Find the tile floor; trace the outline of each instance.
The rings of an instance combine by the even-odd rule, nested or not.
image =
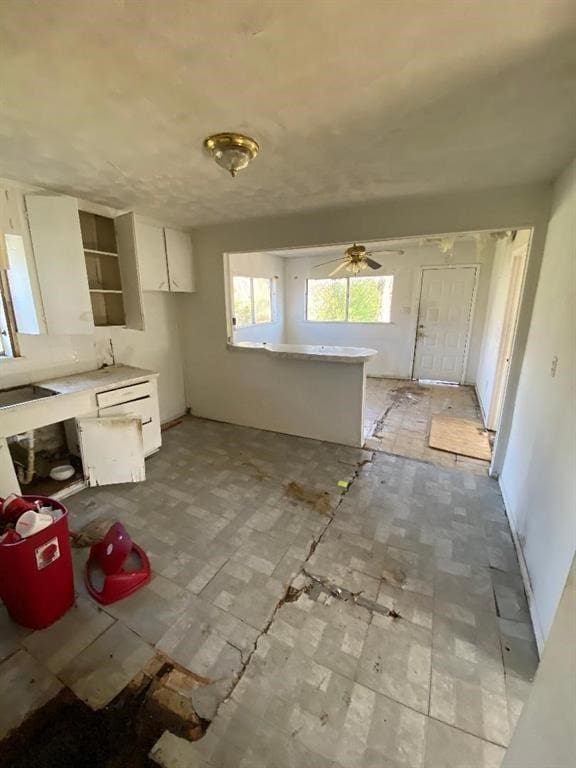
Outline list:
[[[155,575],[150,584],[128,599],[102,610],[88,599],[79,576],[88,550],[75,549],[77,606],[51,628],[38,632],[21,631],[1,615],[0,694],[9,690],[15,706],[0,709],[0,733],[4,733],[66,685],[94,708],[107,705],[144,666],[157,649],[213,684],[225,699],[202,740],[191,744],[166,733],[154,749],[154,760],[167,768],[202,766],[210,768],[317,766],[336,768],[498,768],[533,677],[538,658],[515,554],[497,484],[489,477],[378,452],[371,452],[190,418],[164,434],[163,450],[148,461],[146,483],[87,490],[67,500],[73,529],[97,519],[122,519],[133,536],[150,554]],[[285,493],[290,480],[317,494],[328,493],[331,511],[329,516]],[[302,590],[293,601],[283,601],[288,585]],[[338,486],[339,480],[350,481],[348,491]]]
[[[428,444],[431,416],[441,414],[477,420],[483,426],[481,413],[473,386],[422,385],[412,381],[367,377],[364,424],[365,448],[432,462],[439,466],[465,468],[473,472],[486,473],[489,467],[489,462],[431,448]]]

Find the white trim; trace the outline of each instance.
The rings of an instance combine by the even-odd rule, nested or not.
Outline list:
[[[476,302],[481,268],[481,264],[477,262],[476,263],[454,264],[423,266],[420,271],[420,289],[418,295],[418,306],[416,316],[416,324],[414,330],[414,338],[412,364],[410,379],[416,380],[414,373],[416,357],[417,340],[421,305],[424,271],[437,270],[469,268],[474,269],[475,273],[469,313],[467,334],[462,367],[460,378],[458,382],[447,382],[461,385],[465,384],[467,373],[467,369],[470,347],[471,334],[476,306]]]
[[[516,523],[511,506],[507,499],[507,494],[501,476],[498,481],[513,541],[518,559],[522,579],[528,602],[529,610],[533,628],[539,653],[541,656],[545,643],[545,637],[530,579],[528,567],[525,559],[516,527]]]

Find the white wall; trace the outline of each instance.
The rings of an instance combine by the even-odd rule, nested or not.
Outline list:
[[[500,481],[511,524],[521,548],[528,576],[532,617],[540,647],[549,631],[575,550],[576,534],[575,492],[576,488],[576,413],[575,409],[576,359],[575,330],[576,281],[576,159],[555,183],[551,215],[526,349],[517,392],[508,447],[501,472]],[[551,370],[555,357],[558,361],[555,376]]]
[[[394,281],[390,323],[328,323],[310,322],[306,320],[306,279],[310,277],[326,277],[335,265],[312,269],[324,259],[318,257],[286,258],[286,339],[287,343],[356,346],[370,347],[378,350],[378,354],[367,366],[368,375],[402,378],[411,378],[422,267],[458,264],[480,264],[479,278],[466,375],[466,382],[474,383],[481,341],[494,249],[494,245],[491,241],[478,253],[475,241],[456,242],[453,255],[444,255],[435,245],[406,246],[404,255],[380,255],[376,258],[382,265],[381,270],[369,270],[368,276],[393,275]]]
[[[276,343],[283,343],[285,339],[285,294],[284,259],[274,255],[265,253],[237,253],[229,255],[230,276],[265,277],[273,280],[273,287],[275,307],[273,322],[233,329],[233,340],[237,342],[246,341]]]
[[[5,388],[97,368],[103,364],[122,363],[151,369],[160,373],[158,384],[159,391],[160,419],[164,422],[184,413],[186,404],[180,337],[178,322],[177,297],[169,294],[145,292],[143,296],[146,330],[142,332],[118,328],[95,328],[94,333],[86,335],[51,335],[44,333],[38,335],[18,334],[21,357],[0,360],[0,387]],[[37,304],[41,311],[37,279],[34,273],[34,259],[29,235],[24,220],[21,224],[27,259],[32,272],[30,276]],[[113,216],[117,211],[82,201],[82,208]],[[17,189],[20,194],[38,189],[25,185],[2,181],[2,185]],[[62,286],[62,301],[66,301],[66,286]],[[191,298],[183,295],[181,302],[184,306]]]
[[[506,336],[505,324],[514,320],[513,310],[509,305],[514,298],[510,293],[514,276],[514,259],[519,249],[529,249],[531,230],[519,230],[514,240],[502,239],[497,242],[487,301],[486,316],[476,376],[476,390],[486,425],[490,429],[496,429],[499,412],[499,408],[493,406],[493,398],[499,399],[500,388],[497,381],[499,373],[499,365],[504,346],[509,350],[509,344],[513,342],[513,328],[509,329],[510,336]],[[517,286],[518,293],[521,297],[521,286]]]
[[[477,393],[484,416],[488,415],[494,386],[508,294],[512,270],[512,248],[509,240],[500,240],[497,244],[489,290],[486,319],[478,365],[476,384]]]
[[[576,561],[573,561],[569,576],[533,683],[530,690],[529,698],[523,709],[501,768],[568,768],[573,765],[576,752],[576,730],[574,726],[574,717],[576,710],[576,651],[574,645],[576,634]]]
[[[194,234],[198,290],[186,307],[179,307],[186,368],[188,402],[194,413],[210,418],[289,432],[295,421],[291,412],[282,406],[285,394],[295,382],[285,383],[276,376],[265,383],[260,380],[261,372],[251,368],[252,361],[248,354],[228,349],[225,301],[224,254],[234,252],[271,251],[276,249],[467,231],[535,227],[533,254],[527,278],[528,296],[536,283],[549,205],[549,186],[533,186],[427,198],[417,198],[331,210],[323,210],[301,215],[251,220],[198,229]],[[257,398],[250,395],[256,391],[259,398],[272,398],[283,411],[282,425],[273,427],[260,411]],[[516,356],[522,353],[531,309],[529,303],[523,309],[519,330]],[[512,366],[510,393],[515,390],[517,371],[515,362]],[[332,377],[339,368],[329,369]]]

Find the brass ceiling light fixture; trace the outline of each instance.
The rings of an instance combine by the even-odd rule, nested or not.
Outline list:
[[[205,139],[204,147],[216,163],[228,171],[234,178],[239,170],[246,168],[259,152],[259,145],[253,138],[239,133],[231,132],[225,132],[212,135]]]

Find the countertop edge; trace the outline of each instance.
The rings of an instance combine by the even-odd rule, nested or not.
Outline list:
[[[294,359],[309,360],[317,362],[333,362],[351,365],[358,364],[363,364],[371,360],[378,354],[377,350],[373,350],[369,353],[361,355],[349,355],[327,354],[302,351],[277,350],[266,345],[256,346],[244,346],[227,342],[227,348],[232,350],[246,352],[264,352],[272,356],[289,359]]]
[[[118,365],[97,369],[93,369],[65,376],[42,380],[30,385],[44,388],[60,394],[71,394],[86,391],[97,391],[128,386],[152,378],[157,378],[160,373],[145,369],[138,369],[132,366]],[[102,373],[103,381],[90,380],[88,376],[113,369],[126,369],[126,376],[112,381],[106,381],[104,372]],[[77,382],[69,382],[75,378]],[[83,382],[82,377],[87,377]]]

